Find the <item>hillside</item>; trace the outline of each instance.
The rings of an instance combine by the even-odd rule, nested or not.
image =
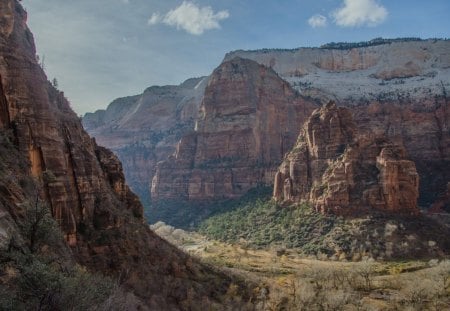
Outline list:
[[[150,310],[191,310],[220,306],[233,278],[201,264],[154,234],[145,223],[142,204],[126,185],[121,164],[112,152],[98,145],[84,130],[79,119],[73,111],[63,93],[52,86],[37,61],[33,37],[26,25],[27,14],[17,0],[0,1],[0,227],[0,309],[79,310],[95,309]]]

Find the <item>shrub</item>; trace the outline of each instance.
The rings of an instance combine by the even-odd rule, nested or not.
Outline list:
[[[47,204],[40,199],[38,194],[35,194],[34,202],[28,201],[22,205],[24,211],[22,220],[19,224],[22,234],[27,242],[29,248],[32,253],[37,251],[42,245],[56,242],[57,240],[61,240],[62,235],[55,220],[52,217]]]

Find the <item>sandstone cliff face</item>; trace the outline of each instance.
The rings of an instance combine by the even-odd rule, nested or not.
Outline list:
[[[83,118],[83,124],[89,134],[95,137],[97,143],[114,151],[122,162],[127,180],[133,190],[143,199],[147,199],[149,195],[149,187],[151,180],[155,173],[157,162],[164,160],[170,155],[174,153],[176,144],[183,135],[193,130],[195,120],[208,78],[203,77],[190,79],[177,86],[152,86],[145,90],[142,94],[118,99],[111,103],[106,110],[100,110],[93,113],[87,113]]]
[[[225,57],[224,61],[237,57],[251,59],[272,68],[282,77],[303,94],[321,98],[326,102],[332,100],[353,105],[363,102],[383,99],[397,101],[399,95],[417,99],[427,98],[430,94],[442,95],[442,84],[449,88],[450,66],[450,40],[393,40],[381,44],[376,41],[361,47],[346,45],[330,44],[320,48],[301,48],[289,50],[274,50],[236,51],[228,53]]]
[[[194,132],[183,137],[177,147],[176,153],[166,161],[158,164],[157,171],[152,183],[152,199],[176,199],[204,201],[239,197],[258,184],[271,184],[276,167],[286,153],[294,144],[297,133],[306,117],[313,109],[314,103],[298,96],[294,90],[271,70],[252,61],[236,58],[223,64],[214,71],[206,88]]]
[[[450,86],[450,40],[395,40],[391,42],[369,44],[363,47],[345,47],[330,45],[323,48],[305,48],[286,50],[237,51],[226,54],[224,64],[238,57],[253,60],[272,69],[302,95],[326,103],[331,99],[336,101],[339,106],[352,106],[353,120],[362,131],[373,132],[375,136],[384,136],[391,141],[406,148],[408,155],[415,163],[421,180],[420,187],[419,205],[425,209],[436,203],[448,205],[450,201],[443,202],[450,177],[450,154],[449,107],[448,90]],[[265,177],[256,177],[268,171],[259,168],[246,172],[242,171],[248,153],[244,150],[223,152],[222,137],[213,136],[213,127],[231,133],[238,123],[253,122],[246,112],[252,102],[259,101],[258,97],[273,92],[262,88],[247,97],[248,106],[230,105],[226,110],[223,105],[210,105],[201,109],[196,132],[209,132],[209,138],[202,137],[200,143],[209,147],[196,148],[197,135],[190,136],[207,79],[197,89],[195,104],[188,104],[189,123],[178,117],[171,118],[161,117],[158,111],[148,110],[148,114],[133,113],[138,105],[139,96],[118,100],[107,111],[85,116],[84,124],[102,145],[112,148],[123,162],[127,178],[141,197],[148,197],[148,186],[156,170],[156,163],[163,160],[174,152],[178,140],[183,137],[181,145],[195,153],[195,161],[201,161],[202,157],[210,159],[205,165],[211,166],[212,162],[226,161],[228,166],[241,171],[238,184],[254,184],[254,180],[271,180],[270,174]],[[191,183],[189,168],[184,173],[177,176],[175,181],[161,181],[161,191],[174,194],[161,197],[175,197],[174,192],[180,192],[182,197],[203,197],[220,198],[228,196],[210,188],[216,178],[228,180],[222,187],[224,193],[231,191],[236,192],[231,197],[239,196],[231,185],[237,183],[228,181],[238,175],[222,170],[217,176],[211,175],[207,177],[198,172]],[[160,120],[172,120],[165,124],[176,124],[169,130],[163,130],[161,138],[158,130],[144,130]],[[229,137],[235,142],[238,135],[246,144],[242,126],[237,125],[235,137]],[[213,83],[216,93],[226,94],[225,84]],[[224,94],[219,101],[226,103],[232,99],[236,85],[231,86],[228,100]],[[176,161],[193,163],[191,159],[178,152]],[[159,197],[159,193],[157,176],[153,192]],[[177,107],[184,107],[185,100],[177,99]],[[224,115],[210,118],[219,109],[225,110],[217,112]],[[136,114],[142,120],[132,125]],[[253,166],[254,157],[250,156],[248,166]],[[274,148],[286,151],[285,145]],[[193,188],[191,194],[187,194],[189,187]],[[207,180],[202,186],[199,180]],[[165,95],[161,99],[169,101]],[[211,86],[208,93],[213,93]],[[152,121],[145,122],[145,117]]]
[[[189,309],[193,301],[201,301],[203,297],[217,298],[221,291],[225,290],[229,281],[221,275],[218,279],[224,286],[212,284],[211,272],[155,235],[144,222],[142,205],[125,183],[121,164],[111,152],[97,145],[83,129],[80,121],[70,107],[63,94],[52,87],[36,61],[33,37],[26,25],[26,14],[17,0],[5,0],[0,2],[0,154],[2,160],[0,164],[0,246],[4,250],[21,239],[18,228],[23,216],[22,206],[35,197],[30,197],[27,184],[40,184],[37,195],[50,207],[52,216],[57,221],[66,241],[72,248],[71,260],[97,272],[121,278],[126,288],[134,292],[153,310],[164,310],[181,308]]]
[[[409,157],[415,164],[421,180],[419,192],[419,205],[425,209],[436,203],[448,205],[450,201],[443,202],[450,177],[450,119],[449,115],[450,61],[450,41],[446,40],[398,41],[384,44],[370,45],[365,47],[335,48],[331,46],[324,48],[303,48],[292,50],[237,51],[227,54],[225,61],[237,56],[254,60],[272,68],[302,94],[319,99],[325,104],[331,99],[336,101],[338,105],[351,107],[354,121],[358,128],[365,132],[371,132],[376,136],[384,136],[391,141],[406,148]]]
[[[397,213],[418,214],[417,206],[419,179],[414,162],[407,159],[405,150],[401,146],[391,143],[383,137],[377,137],[369,133],[358,133],[350,111],[346,108],[338,108],[335,103],[331,102],[325,106],[314,111],[309,120],[305,123],[297,142],[293,149],[286,157],[275,177],[274,198],[280,201],[299,202],[303,201],[312,203],[317,210],[325,213],[342,214],[353,214],[365,211],[378,210]]]

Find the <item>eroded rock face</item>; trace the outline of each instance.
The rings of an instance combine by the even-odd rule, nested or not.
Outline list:
[[[26,25],[26,13],[17,0],[1,0],[0,6],[0,150],[2,161],[0,165],[0,248],[7,249],[13,239],[21,241],[19,226],[23,212],[21,206],[38,197],[50,207],[52,215],[58,222],[66,242],[73,250],[67,254],[72,261],[98,273],[106,274],[123,280],[125,288],[141,298],[151,310],[189,309],[193,301],[199,302],[208,297],[216,300],[227,289],[230,280],[223,276],[217,276],[225,283],[215,286],[216,277],[210,278],[212,272],[155,235],[144,222],[142,205],[125,183],[122,167],[116,156],[106,149],[98,146],[83,129],[80,120],[71,109],[63,94],[52,87],[36,60],[33,38]],[[41,185],[31,198],[28,184]]]
[[[102,201],[98,208],[105,207],[109,204],[120,204],[121,197],[110,188],[105,179],[105,174],[96,157],[97,146],[84,131],[80,123],[63,94],[51,87],[36,60],[33,38],[25,24],[26,14],[16,1],[3,1],[0,7],[4,22],[12,27],[10,31],[2,34],[0,44],[0,70],[2,90],[0,100],[2,107],[2,123],[5,128],[12,128],[21,153],[29,157],[31,174],[38,179],[42,178],[43,173],[51,174],[52,178],[45,182],[42,190],[51,206],[52,214],[61,226],[68,242],[72,245],[77,244],[77,227],[82,223],[87,225],[92,224],[96,207],[95,200]],[[116,158],[109,159],[120,171],[121,167]],[[142,209],[140,202],[136,201],[135,209]],[[128,192],[128,188],[124,186],[123,191]],[[97,199],[104,196],[103,200]]]
[[[360,130],[380,137],[384,137],[397,144],[404,146],[410,158],[415,164],[421,180],[420,187],[419,205],[426,209],[436,204],[450,204],[445,195],[450,177],[450,128],[449,101],[450,79],[450,40],[404,40],[398,39],[391,42],[367,44],[362,47],[347,45],[329,45],[322,48],[302,48],[291,50],[234,51],[226,55],[225,61],[237,56],[257,61],[272,68],[303,95],[307,95],[326,103],[330,100],[336,101],[339,106],[351,107],[354,121]]]
[[[300,202],[310,202],[320,212],[345,215],[358,213],[362,211],[378,210],[392,212],[398,212],[414,214],[418,213],[417,203],[419,184],[419,179],[414,162],[407,159],[404,148],[390,142],[382,137],[377,137],[369,133],[359,133],[348,108],[337,107],[333,101],[325,106],[314,111],[309,120],[305,123],[297,142],[292,151],[287,155],[275,177],[274,188],[274,198],[279,201]]]
[[[255,60],[259,63],[272,68],[282,77],[303,94],[321,98],[326,101],[333,100],[351,105],[382,99],[397,101],[399,95],[419,99],[427,98],[430,94],[435,95],[442,95],[442,84],[447,88],[449,87],[450,65],[450,40],[408,40],[396,39],[398,40],[372,41],[361,45],[355,44],[329,44],[319,48],[301,48],[289,50],[273,49],[246,51],[239,50],[228,53],[225,57],[225,61],[238,57]]]
[[[175,152],[175,146],[182,136],[193,130],[195,120],[208,78],[202,77],[189,79],[177,86],[152,86],[145,90],[143,94],[118,99],[112,102],[106,110],[99,110],[94,113],[87,113],[83,118],[83,124],[89,134],[95,137],[97,143],[114,151],[122,162],[127,181],[135,192],[143,199],[148,199],[150,182],[155,173],[157,162],[162,161]]]
[[[270,69],[252,61],[236,58],[223,64],[215,70],[210,79],[200,109],[200,115],[193,133],[183,137],[177,147],[175,155],[159,164],[151,187],[152,199],[213,200],[239,197],[258,184],[271,184],[275,170],[284,155],[294,144],[296,135],[306,117],[313,109],[314,103],[299,96],[287,83],[282,80]]]

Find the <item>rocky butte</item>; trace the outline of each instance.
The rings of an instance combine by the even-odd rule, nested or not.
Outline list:
[[[417,206],[419,183],[419,178],[414,162],[407,159],[405,150],[402,146],[389,142],[385,137],[376,136],[371,133],[358,133],[349,108],[337,107],[333,101],[323,107],[314,111],[303,127],[296,144],[291,152],[287,155],[275,177],[274,186],[274,196],[276,200],[290,203],[295,202],[309,202],[319,211],[323,213],[331,213],[340,215],[357,214],[363,211],[369,212],[373,210],[396,213],[418,214],[419,210]]]
[[[0,254],[2,258],[2,276],[6,275],[5,268],[11,264],[10,251],[15,250],[24,256],[29,253],[28,248],[41,255],[56,253],[51,262],[54,268],[67,269],[82,265],[85,269],[120,279],[122,285],[134,302],[130,307],[157,310],[189,309],[194,303],[198,308],[205,299],[214,304],[230,282],[229,278],[212,272],[155,235],[144,222],[142,205],[125,183],[121,164],[113,153],[97,144],[84,130],[79,119],[71,109],[63,93],[52,87],[36,60],[35,48],[32,34],[26,25],[27,14],[17,0],[1,0],[0,5],[0,154]],[[32,202],[42,202],[49,207],[51,215],[57,222],[64,238],[57,246],[47,245],[40,249],[33,249],[32,241],[27,244],[27,235],[21,231],[27,219],[26,205]],[[14,291],[17,287],[16,277],[20,277],[22,270],[12,270],[16,273],[2,280],[0,289]]]

